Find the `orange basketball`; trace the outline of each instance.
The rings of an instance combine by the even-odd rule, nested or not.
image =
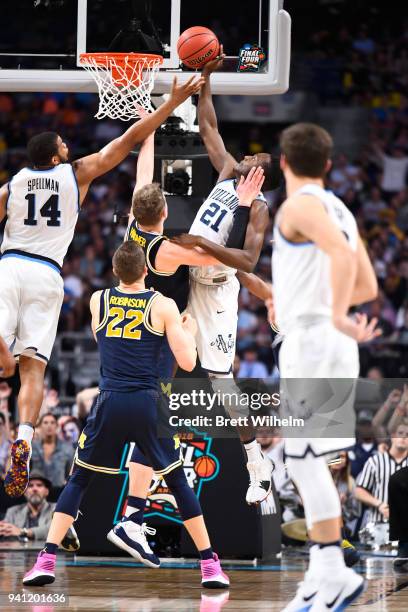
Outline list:
[[[177,52],[183,64],[191,68],[197,69],[201,68],[209,61],[215,58],[219,53],[220,46],[216,35],[208,28],[200,26],[194,26],[184,31],[180,36],[177,43]]]
[[[207,478],[213,475],[215,471],[216,467],[216,463],[215,463],[214,459],[206,455],[197,458],[194,464],[194,469],[198,476],[203,478]]]

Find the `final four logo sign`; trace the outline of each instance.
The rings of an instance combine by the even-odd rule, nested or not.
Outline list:
[[[180,434],[180,443],[184,457],[183,466],[188,483],[199,499],[203,485],[209,481],[215,479],[219,472],[219,459],[211,453],[212,438],[203,433]],[[177,523],[182,523],[174,496],[168,488],[164,479],[155,477],[151,486],[145,509],[145,517],[159,516]],[[126,498],[128,487],[128,467],[133,448],[131,444],[124,456],[124,463],[121,471],[126,477],[119,500],[114,520],[115,523],[119,522],[125,511]]]
[[[258,72],[260,67],[265,60],[266,59],[266,55],[262,48],[256,45],[245,44],[241,49],[239,55],[239,62],[237,70],[239,72]]]

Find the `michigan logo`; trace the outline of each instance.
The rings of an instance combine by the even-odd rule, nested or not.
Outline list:
[[[178,437],[183,456],[183,467],[188,483],[199,499],[203,485],[216,478],[219,472],[219,459],[211,453],[212,439],[205,434],[192,432],[187,434],[180,434]],[[179,513],[176,501],[165,481],[165,477],[161,478],[154,475],[146,502],[145,517],[158,516],[181,524],[182,520]],[[117,508],[114,523],[119,522],[125,511],[126,507],[127,478]],[[122,473],[127,473],[129,463],[133,448],[133,443],[126,454]]]
[[[245,44],[241,49],[239,55],[239,62],[237,70],[239,72],[258,72],[260,67],[266,59],[266,55],[262,48],[256,45]]]

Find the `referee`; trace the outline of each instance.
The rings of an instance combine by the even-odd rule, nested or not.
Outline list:
[[[370,457],[365,464],[362,471],[357,478],[355,496],[359,501],[369,507],[368,521],[376,523],[386,522],[389,520],[388,489],[391,476],[403,468],[408,467],[408,425],[404,424],[399,424],[391,433],[392,438],[390,449],[385,452],[376,454]]]

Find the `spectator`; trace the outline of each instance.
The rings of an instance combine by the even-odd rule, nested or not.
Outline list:
[[[381,188],[385,197],[388,198],[405,189],[406,185],[406,177],[408,166],[408,156],[406,156],[404,150],[399,146],[392,147],[390,155],[386,154],[380,144],[376,143],[375,148],[375,152],[383,171],[381,182]]]
[[[61,432],[61,439],[66,442],[70,444],[75,448],[80,434],[80,430],[79,426],[78,421],[75,417],[65,416],[59,418],[59,424]],[[61,422],[62,418],[64,420]]]
[[[396,388],[391,391],[385,401],[376,413],[372,421],[373,426],[377,439],[387,439],[387,426],[391,417],[391,413],[395,414],[394,409],[398,407],[400,402],[402,393],[401,390]]]
[[[388,487],[390,478],[394,473],[403,468],[408,466],[408,425],[400,424],[393,432],[392,442],[389,451],[377,453],[369,458],[364,467],[356,482],[357,486],[355,495],[358,500],[370,508],[369,509],[367,521],[375,523],[388,522],[389,517],[388,494]]]
[[[376,186],[370,190],[370,196],[363,204],[363,210],[364,216],[366,221],[377,222],[380,220],[381,212],[385,210],[387,206],[386,202],[382,198],[380,189]]]
[[[45,413],[40,419],[38,428],[39,440],[34,440],[32,448],[32,470],[44,473],[47,478],[52,482],[54,487],[59,488],[64,486],[71,467],[74,455],[74,450],[72,445],[58,439],[57,432],[57,417],[52,413]]]
[[[244,351],[243,358],[241,361],[240,368],[238,374],[238,378],[268,378],[268,371],[264,363],[260,362],[258,359],[258,354],[256,346],[251,346]]]
[[[51,486],[51,482],[39,472],[33,471],[30,476],[29,484],[25,493],[26,503],[10,507],[6,512],[4,520],[0,522],[0,535],[7,537],[15,537],[27,538],[30,540],[45,540],[50,526],[55,504],[50,504],[47,500]]]
[[[329,464],[330,470],[332,474],[334,482],[338,491],[342,508],[342,513],[344,534],[346,538],[352,537],[355,531],[357,520],[361,512],[361,508],[359,503],[355,497],[355,482],[351,474],[351,465],[348,453],[344,451],[339,453],[339,461],[334,463]]]
[[[408,385],[404,384],[403,389],[401,394],[400,392],[400,398],[398,403],[388,424],[388,431],[391,435],[391,431],[395,431],[399,424],[408,422]]]
[[[369,458],[377,452],[377,444],[374,433],[371,413],[363,412],[358,415],[357,422],[357,441],[353,448],[349,451],[349,455],[351,466],[351,474],[354,479],[359,475]]]

